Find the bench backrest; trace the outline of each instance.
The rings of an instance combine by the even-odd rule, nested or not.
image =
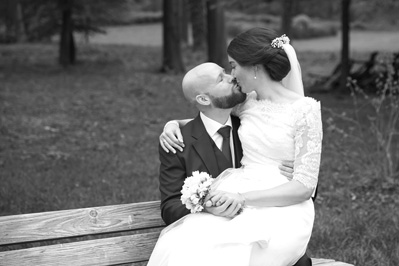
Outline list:
[[[139,262],[148,260],[161,230],[165,225],[160,216],[160,201],[147,202],[98,207],[67,210],[39,213],[25,214],[0,217],[0,246],[3,251],[0,252],[0,266],[25,265],[109,265]],[[31,247],[21,249],[21,244],[26,244]],[[88,236],[84,241],[82,236]],[[97,238],[88,240],[88,238]]]

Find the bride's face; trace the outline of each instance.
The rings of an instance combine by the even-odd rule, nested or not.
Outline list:
[[[241,87],[242,92],[247,93],[248,93],[254,90],[253,85],[254,76],[254,72],[252,67],[244,67],[238,64],[238,62],[232,58],[233,57],[228,56],[229,61],[232,71],[231,70],[231,75],[236,79],[238,83]]]

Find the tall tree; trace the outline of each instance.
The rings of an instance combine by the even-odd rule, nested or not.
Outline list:
[[[223,4],[221,0],[207,0],[207,13],[208,51],[208,60],[217,64],[225,68],[229,67],[228,66],[228,62],[226,50],[227,50],[227,41],[225,29],[225,24],[224,11]]]
[[[16,4],[16,15],[17,19],[16,30],[16,41],[20,43],[20,42],[24,42],[27,40],[25,24],[24,23],[22,6],[21,2],[19,0],[15,0]]]
[[[291,30],[291,26],[293,13],[293,9],[294,1],[292,0],[283,0],[282,7],[283,11],[282,12],[282,18],[281,23],[282,21],[281,28],[281,34],[285,34],[288,36],[290,36]]]
[[[73,33],[73,27],[74,27],[72,18],[72,14],[73,0],[61,0],[60,5],[61,5],[62,19],[61,33],[60,44],[59,61],[62,66],[68,66],[75,63],[76,59],[75,43]]]
[[[23,18],[22,3],[18,0],[6,0],[4,3],[5,7],[3,11],[4,12],[5,32],[5,38],[6,42],[23,42],[27,40],[25,26]]]
[[[171,71],[177,73],[184,72],[184,67],[182,58],[181,45],[181,30],[179,24],[181,20],[180,3],[176,3],[183,0],[163,0],[163,60],[162,71],[167,72]]]
[[[181,0],[183,1],[179,1],[180,7],[180,14],[181,22],[179,23],[181,32],[181,39],[183,44],[187,45],[189,42],[189,9],[188,2],[185,0]]]
[[[201,50],[205,48],[205,43],[207,31],[206,28],[206,23],[205,16],[206,12],[205,1],[203,0],[189,0],[188,2],[190,13],[190,20],[192,28],[193,46],[193,50]]]
[[[350,41],[349,37],[350,29],[350,8],[351,0],[341,0],[342,9],[341,22],[342,37],[341,60],[341,69],[340,86],[340,90],[343,91],[346,89],[347,79],[349,75],[350,67],[350,60],[349,47]]]

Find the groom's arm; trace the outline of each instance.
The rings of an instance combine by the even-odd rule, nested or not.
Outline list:
[[[161,214],[163,219],[167,225],[172,223],[186,215],[189,214],[189,210],[183,205],[180,199],[181,195],[181,191],[184,181],[187,176],[186,170],[183,164],[177,155],[172,153],[168,153],[163,150],[161,146],[159,146],[159,156],[161,164],[160,165],[159,181],[160,183],[159,187],[161,194]]]

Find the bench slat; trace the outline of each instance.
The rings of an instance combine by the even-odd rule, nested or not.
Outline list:
[[[354,265],[350,264],[333,260],[331,259],[313,258],[312,259],[312,265],[317,266],[352,266]]]
[[[130,230],[161,227],[165,225],[160,216],[160,201],[153,201],[151,202],[126,204],[87,208],[37,213],[6,216],[0,217],[0,245],[57,239],[75,236],[80,236],[113,232],[118,232]]]
[[[312,264],[315,265],[323,265],[321,264],[329,262],[333,262],[336,260],[328,259],[316,258],[312,258]]]
[[[159,201],[98,207],[18,215],[0,217],[0,246],[37,241],[41,241],[79,236],[153,228],[158,228],[155,232],[106,238],[30,248],[0,252],[0,266],[33,265],[72,265],[76,266],[93,265],[111,265],[147,261],[154,247],[164,223],[160,216]],[[352,266],[354,265],[327,259],[312,258],[313,266]]]
[[[0,252],[0,266],[40,265],[43,266],[57,265],[64,266],[81,266],[96,265],[100,266],[112,265],[124,263],[130,263],[144,261],[148,260],[158,238],[160,232],[152,232],[150,233],[140,234],[84,241],[64,244],[60,244],[19,250]]]

